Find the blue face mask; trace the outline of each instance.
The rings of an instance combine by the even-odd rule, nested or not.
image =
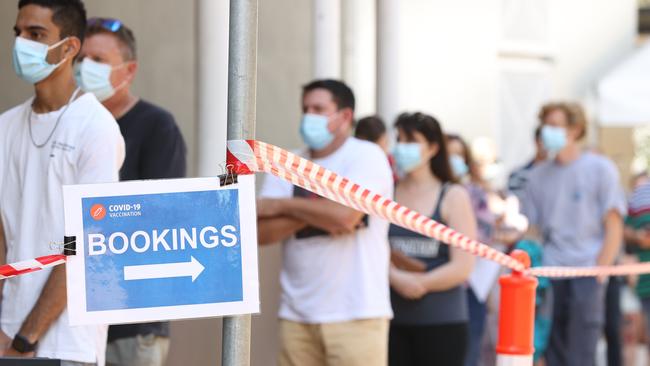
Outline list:
[[[334,139],[334,134],[328,130],[328,118],[325,116],[313,114],[304,114],[302,118],[300,129],[300,133],[304,141],[308,147],[314,150],[321,150],[328,146]]]
[[[452,170],[454,174],[457,178],[463,178],[469,171],[469,169],[464,159],[460,156],[456,154],[451,154],[449,160],[450,158],[450,163]]]
[[[17,76],[29,83],[35,84],[45,79],[66,60],[65,58],[55,65],[49,64],[46,59],[49,51],[59,46],[65,42],[67,38],[60,41],[51,46],[20,37],[16,37],[13,52],[13,65]]]
[[[404,174],[408,173],[412,171],[416,168],[422,163],[421,146],[419,143],[397,143],[394,149],[393,154],[397,168],[399,172]]]
[[[114,68],[110,65],[97,62],[86,57],[82,62],[78,63],[75,67],[75,78],[78,85],[83,91],[93,93],[100,102],[107,100],[115,94],[115,92],[125,86],[126,81],[116,88],[113,87],[110,80],[111,73]],[[116,68],[122,68],[125,64],[115,67]]]
[[[556,154],[566,146],[567,142],[566,130],[564,128],[545,125],[542,128],[541,133],[541,137],[543,145],[546,151],[551,154]]]

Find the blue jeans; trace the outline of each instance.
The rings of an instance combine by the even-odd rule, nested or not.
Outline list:
[[[469,341],[466,360],[465,361],[465,366],[477,366],[480,357],[481,343],[484,331],[487,309],[486,303],[481,303],[476,296],[471,288],[467,288],[467,294],[469,314]]]
[[[550,341],[546,356],[547,366],[595,366],[595,357],[597,342],[602,333],[605,313],[605,286],[597,282],[596,278],[576,278],[578,279],[552,280],[554,303]]]

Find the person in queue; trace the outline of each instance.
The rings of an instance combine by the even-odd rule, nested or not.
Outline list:
[[[391,294],[394,316],[390,326],[389,349],[389,364],[394,366],[425,365],[463,366],[468,344],[468,308],[464,284],[473,268],[474,258],[468,253],[392,224],[389,230],[389,241],[394,254],[390,272]],[[464,187],[458,184],[450,166],[444,134],[438,121],[431,116],[420,113],[400,115],[395,124],[399,136],[394,154],[398,170],[402,176],[396,188],[395,198],[397,202],[426,215],[472,238],[476,238],[477,226],[469,195]]]
[[[34,97],[0,115],[0,227],[0,248],[3,264],[16,262],[53,254],[47,243],[60,242],[64,236],[63,185],[116,182],[124,157],[124,142],[115,119],[92,94],[81,91],[75,83],[73,65],[84,39],[86,24],[86,6],[79,0],[21,0],[14,28],[16,38],[13,53],[14,70],[19,77],[34,87]],[[63,366],[103,365],[106,334],[106,326],[70,326],[66,299],[66,267],[60,266],[1,281],[2,295],[0,318],[0,355],[22,358],[40,357],[60,359]]]
[[[126,143],[126,157],[120,172],[120,181],[136,180],[176,178],[184,177],[186,173],[186,157],[187,149],[180,131],[171,113],[134,95],[131,89],[138,67],[138,63],[135,37],[131,29],[118,19],[106,18],[90,18],[86,31],[86,35],[76,67],[76,77],[78,85],[84,90],[95,95],[116,119]],[[109,327],[106,361],[108,365],[151,366],[163,366],[166,360],[170,344],[169,322],[155,322],[149,323],[113,325]]]
[[[386,364],[389,319],[392,315],[389,292],[389,267],[388,224],[385,220],[367,215],[316,195],[269,175],[264,183],[258,203],[258,238],[261,245],[283,241],[283,265],[280,278],[282,293],[279,315],[280,319],[280,345],[279,366],[323,365],[381,366]],[[303,115],[299,131],[306,145],[299,154],[330,170],[358,184],[386,197],[393,196],[393,180],[386,155],[376,144],[351,137],[354,115],[355,101],[353,91],[342,81],[327,79],[313,81],[303,87],[302,104]]]
[[[542,127],[541,138],[548,159],[532,168],[528,176],[523,196],[523,211],[530,223],[528,237],[542,243],[544,247],[544,265],[580,267],[612,265],[619,254],[623,238],[623,216],[626,212],[626,205],[616,166],[605,157],[582,149],[580,142],[586,135],[587,122],[582,108],[574,103],[558,102],[542,106],[539,116]],[[593,365],[595,361],[596,345],[603,332],[606,277],[595,277],[552,280],[554,306],[549,347],[546,354],[547,366]]]

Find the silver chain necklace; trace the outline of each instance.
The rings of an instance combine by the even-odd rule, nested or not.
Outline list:
[[[37,148],[41,148],[47,145],[50,140],[53,136],[63,116],[80,91],[80,88],[77,88],[73,93],[71,97],[61,113],[57,119],[54,127],[45,141],[41,144],[36,143],[33,136],[32,125],[33,101],[29,109],[28,120],[29,128],[29,132],[30,138],[33,144]]]

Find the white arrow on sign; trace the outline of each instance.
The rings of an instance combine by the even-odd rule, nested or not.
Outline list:
[[[202,273],[205,268],[201,263],[192,256],[190,262],[169,263],[142,265],[124,267],[124,278],[126,281],[135,280],[169,278],[182,277],[192,277],[192,283]]]

